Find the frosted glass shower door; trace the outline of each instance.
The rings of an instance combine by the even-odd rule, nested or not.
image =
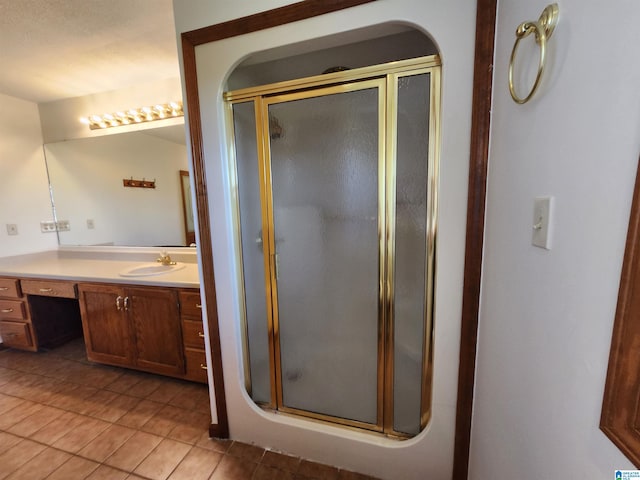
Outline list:
[[[280,409],[314,415],[334,417],[350,422],[377,425],[381,414],[379,368],[380,338],[379,301],[379,262],[381,224],[379,186],[384,144],[380,139],[383,128],[383,85],[378,81],[368,81],[355,86],[335,87],[318,91],[285,95],[267,100],[270,131],[269,139],[272,197],[274,274],[276,278],[274,328],[276,335],[276,368]]]

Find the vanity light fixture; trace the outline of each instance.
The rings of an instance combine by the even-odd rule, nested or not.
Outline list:
[[[89,126],[91,130],[101,129],[127,125],[184,116],[183,107],[182,102],[171,102],[164,104],[158,104],[153,106],[149,106],[112,113],[108,113],[100,115],[91,115],[80,119],[81,122]]]

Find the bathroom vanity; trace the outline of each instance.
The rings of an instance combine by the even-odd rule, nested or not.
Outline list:
[[[35,352],[39,350],[53,348],[83,334],[89,361],[125,367],[205,383],[207,379],[204,336],[197,266],[194,255],[177,254],[178,266],[165,272],[154,268],[153,262],[157,254],[146,250],[113,253],[107,249],[88,251],[68,249],[0,259],[0,334],[6,346]],[[139,276],[131,275],[132,271],[144,272]]]

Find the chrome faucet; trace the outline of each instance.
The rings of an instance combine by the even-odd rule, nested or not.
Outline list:
[[[161,251],[159,257],[156,261],[162,264],[167,266],[170,265],[176,265],[177,262],[173,261],[172,260],[169,254],[165,251]]]

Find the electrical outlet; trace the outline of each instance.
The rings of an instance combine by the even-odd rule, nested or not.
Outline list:
[[[67,220],[61,220],[56,222],[56,227],[58,231],[70,231],[70,222]]]
[[[8,235],[18,235],[18,231],[17,224],[6,224],[6,227]]]
[[[41,232],[45,233],[56,232],[56,222],[54,221],[42,221],[40,222],[41,228]]]
[[[94,229],[95,227],[95,223],[93,219],[87,219],[86,221],[87,229]]]

